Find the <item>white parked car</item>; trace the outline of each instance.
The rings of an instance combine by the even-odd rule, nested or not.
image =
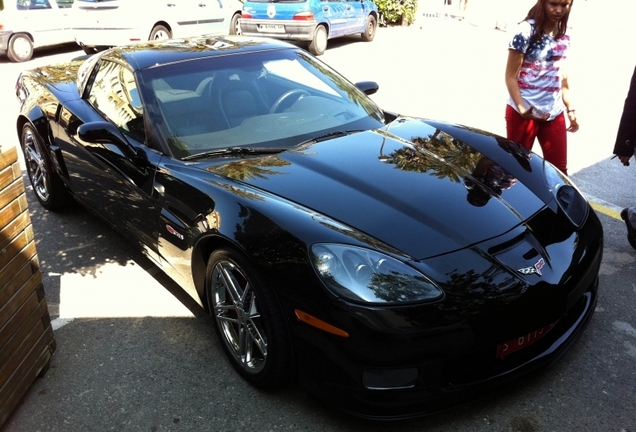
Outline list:
[[[74,0],[5,0],[0,2],[0,51],[5,51],[9,59],[16,62],[23,62],[31,59],[35,48],[74,42],[71,17],[71,7]]]
[[[141,41],[154,40],[209,34],[239,34],[238,22],[241,15],[242,3],[238,0],[76,0],[73,6],[76,25],[74,31],[76,41],[86,53],[92,53],[108,47],[119,46]]]

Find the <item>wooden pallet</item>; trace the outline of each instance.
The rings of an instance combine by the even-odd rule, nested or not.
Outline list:
[[[56,347],[53,331],[45,297],[34,238],[23,181],[15,147],[6,150],[0,147],[0,427],[3,425],[38,376],[43,376],[48,369],[51,357]]]

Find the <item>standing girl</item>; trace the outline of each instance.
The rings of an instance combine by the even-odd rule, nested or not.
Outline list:
[[[572,7],[573,0],[537,0],[525,19],[519,24],[510,42],[505,77],[509,96],[506,114],[507,137],[529,149],[533,146],[535,139],[538,139],[544,158],[550,162],[567,175],[567,142],[566,131],[575,132],[579,129],[575,110],[570,101],[568,78],[564,66],[567,51],[570,45],[570,38],[566,34],[568,18]],[[565,114],[568,118],[570,127],[566,127]]]

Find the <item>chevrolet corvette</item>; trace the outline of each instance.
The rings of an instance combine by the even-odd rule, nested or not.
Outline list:
[[[395,419],[427,414],[472,401],[553,366],[584,333],[596,306],[604,233],[596,214],[571,180],[541,157],[504,138],[476,128],[384,111],[370,98],[380,87],[370,80],[354,84],[305,50],[282,41],[242,35],[159,41],[118,47],[67,63],[25,70],[16,81],[16,93],[21,105],[15,124],[33,191],[42,206],[52,212],[75,200],[120,232],[182,286],[214,318],[219,344],[238,373],[256,387],[275,387],[293,381],[318,398],[352,414],[369,418]]]

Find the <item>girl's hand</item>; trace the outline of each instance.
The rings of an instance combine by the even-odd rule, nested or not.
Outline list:
[[[567,130],[567,131],[571,132],[575,132],[579,130],[579,127],[576,116],[575,111],[569,111],[567,113],[570,124],[570,125]]]
[[[538,121],[545,121],[549,118],[550,114],[548,113],[540,113],[542,112],[536,110],[534,106],[530,106],[530,108],[525,110],[524,112],[521,112],[521,116],[524,118],[533,120]]]

